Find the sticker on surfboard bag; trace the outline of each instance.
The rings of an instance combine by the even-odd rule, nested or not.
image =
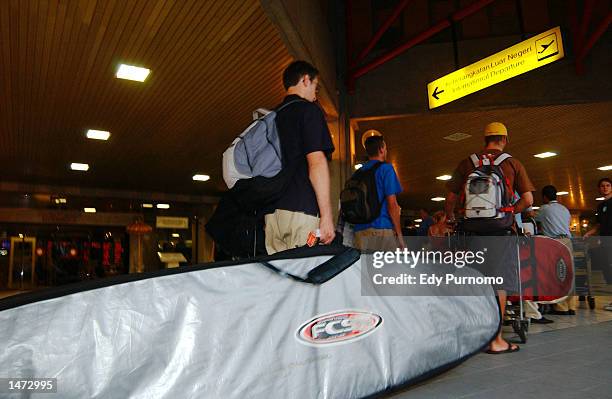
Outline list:
[[[300,343],[311,346],[327,345],[348,343],[359,339],[364,338],[372,333],[381,325],[383,321],[382,317],[374,313],[355,310],[344,310],[318,315],[302,324],[296,333],[296,337]]]

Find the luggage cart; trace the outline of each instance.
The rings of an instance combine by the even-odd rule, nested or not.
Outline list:
[[[512,301],[508,300],[506,307],[504,325],[511,325],[513,330],[518,336],[522,344],[527,343],[527,337],[531,320],[525,317],[525,313],[523,305],[523,288],[521,278],[521,268],[530,266],[524,262],[521,262],[520,253],[520,245],[529,245],[529,237],[522,235],[517,235],[517,244],[516,253],[517,257],[518,289],[518,295],[512,296]]]
[[[575,274],[576,275],[575,282],[575,287],[576,295],[586,298],[590,309],[595,309],[596,304],[595,302],[595,298],[592,294],[592,284],[591,261],[589,254],[589,249],[587,244],[582,237],[572,238]]]
[[[520,276],[522,267],[529,267],[520,261],[520,245],[529,245],[529,237],[521,234],[516,234],[517,239],[516,256],[517,256],[518,290],[517,295],[512,295],[513,301],[507,300],[505,311],[502,322],[502,325],[506,326],[510,325],[519,338],[522,344],[527,343],[527,337],[530,324],[530,320],[526,318],[523,306],[523,288]],[[465,248],[466,244],[466,238],[469,234],[463,229],[463,221],[459,218],[454,228],[453,233],[448,236],[448,244],[450,248],[455,250]]]

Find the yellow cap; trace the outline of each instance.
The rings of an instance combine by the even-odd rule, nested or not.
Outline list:
[[[493,122],[486,125],[484,132],[484,136],[493,136],[497,135],[504,136],[508,136],[507,129],[504,124],[503,124],[499,122]]]
[[[361,138],[362,145],[365,149],[365,143],[368,138],[375,136],[382,136],[382,134],[378,131],[374,129],[369,129],[371,130],[368,130],[363,134]]]

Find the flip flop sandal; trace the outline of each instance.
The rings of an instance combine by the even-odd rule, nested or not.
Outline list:
[[[511,343],[508,343],[508,347],[506,350],[500,351],[487,350],[485,353],[490,354],[494,354],[494,355],[510,353],[517,352],[520,350],[520,347],[517,345],[513,348]]]

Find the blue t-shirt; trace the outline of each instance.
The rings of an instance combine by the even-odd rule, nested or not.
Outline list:
[[[381,229],[393,229],[393,225],[389,215],[386,198],[387,196],[401,193],[402,189],[400,183],[393,167],[390,163],[383,163],[376,171],[376,181],[378,197],[382,204],[381,211],[379,217],[372,222],[367,224],[357,224],[353,227],[355,232],[370,228]],[[364,170],[369,170],[373,165],[379,161],[371,160],[363,165]]]

